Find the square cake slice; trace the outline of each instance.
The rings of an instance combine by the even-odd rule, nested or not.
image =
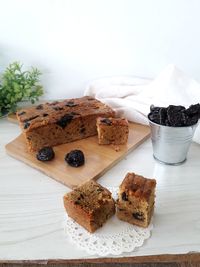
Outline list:
[[[121,184],[119,188],[118,200],[116,205],[117,211],[116,209],[116,214],[119,219],[127,222],[133,224],[143,227],[147,227],[149,225],[154,209],[155,195],[156,179],[148,179],[134,173],[128,173]]]
[[[78,187],[71,192],[67,193],[64,197],[64,205],[69,217],[73,219],[82,226],[88,231],[92,233],[103,225],[115,212],[115,203],[111,195],[111,192],[96,182],[92,180]]]
[[[107,118],[99,117],[97,120],[97,124],[98,140],[99,144],[112,144],[116,145],[125,144],[127,143],[129,130],[128,121],[124,118]]]

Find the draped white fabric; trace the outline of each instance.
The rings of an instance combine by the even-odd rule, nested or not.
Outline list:
[[[111,106],[116,111],[118,115],[126,117],[128,120],[143,124],[148,124],[147,115],[149,112],[149,108],[151,104],[159,106],[167,106],[171,104],[178,105],[183,105],[188,108],[192,104],[200,103],[200,84],[173,65],[169,64],[154,80],[144,78],[120,76],[104,78],[92,81],[88,85],[84,93],[84,95],[92,96]],[[194,136],[194,141],[200,144],[200,126],[198,126]]]

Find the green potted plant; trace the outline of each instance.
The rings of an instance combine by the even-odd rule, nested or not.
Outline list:
[[[12,62],[6,69],[2,74],[0,80],[0,117],[11,112],[15,112],[17,108],[18,103],[25,101],[29,101],[33,104],[34,102],[39,100],[39,98],[43,93],[43,87],[40,83],[39,79],[42,73],[38,69],[33,67],[29,70],[23,71],[23,65],[18,62]]]

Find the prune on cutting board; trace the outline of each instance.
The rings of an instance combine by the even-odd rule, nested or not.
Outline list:
[[[41,149],[40,149],[37,154],[36,157],[39,161],[49,161],[53,159],[55,155],[55,154],[52,148],[50,147],[45,147]]]
[[[80,150],[74,150],[70,151],[70,152],[66,154],[65,159],[65,160],[69,165],[73,167],[77,167],[82,166],[85,162],[85,158],[83,152]]]

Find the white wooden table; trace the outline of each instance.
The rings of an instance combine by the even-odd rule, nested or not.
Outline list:
[[[8,156],[5,151],[4,146],[18,135],[20,132],[18,125],[9,122],[5,119],[1,119],[0,122],[0,261],[17,260],[80,259],[90,259],[96,257],[88,255],[86,252],[78,249],[68,241],[64,234],[62,225],[65,212],[63,207],[62,198],[63,194],[69,190],[68,188],[48,177],[36,170]],[[150,139],[135,150],[98,180],[103,186],[118,186],[128,171],[133,171],[147,177],[155,177],[157,180],[156,205],[154,217],[154,227],[151,238],[147,240],[143,246],[130,253],[123,254],[119,257],[130,257],[165,254],[186,254],[192,252],[200,252],[200,146],[194,143],[192,145],[188,155],[188,159],[183,165],[177,166],[168,166],[157,163],[152,156],[152,149]]]

